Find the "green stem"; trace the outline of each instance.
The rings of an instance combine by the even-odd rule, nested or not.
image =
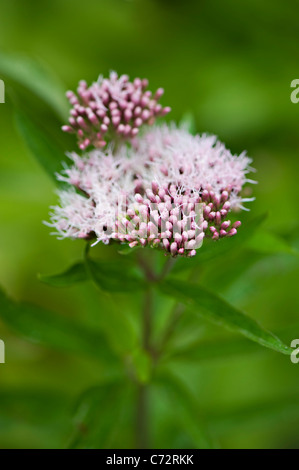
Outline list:
[[[169,322],[164,332],[160,341],[160,344],[157,351],[157,358],[158,358],[162,355],[163,351],[171,338],[176,328],[177,324],[180,319],[186,308],[183,304],[177,302],[174,306],[170,316]],[[196,270],[192,270],[189,277],[188,277],[191,282],[193,279],[196,274],[197,268],[194,269]],[[171,266],[170,270],[173,267]]]
[[[144,384],[138,384],[137,407],[136,432],[136,449],[148,449],[149,447],[148,440],[149,442],[148,429],[148,387]]]
[[[152,320],[153,300],[152,289],[153,288],[149,287],[146,292],[144,301],[143,314],[143,340],[142,345],[143,343],[143,348],[150,353],[151,351],[151,346],[150,342],[151,340]]]
[[[169,257],[165,263],[161,272],[160,277],[159,275],[159,280],[161,280],[165,278],[169,273],[172,269],[176,261],[176,258],[170,257]]]
[[[136,444],[138,449],[149,449],[148,423],[149,412],[148,407],[148,385],[143,383],[139,383],[137,393],[137,405],[136,428]],[[145,295],[142,319],[142,345],[144,350],[151,354],[151,343],[150,345],[152,326],[152,306],[153,302],[152,295],[152,289],[149,287]]]
[[[138,259],[139,265],[143,271],[146,278],[149,283],[149,286],[145,294],[144,303],[142,314],[142,347],[152,358],[155,363],[157,359],[157,351],[154,350],[151,343],[152,329],[153,301],[153,283],[164,279],[173,267],[175,260],[172,258],[168,258],[164,266],[160,275],[156,275],[152,268],[151,264],[146,256],[140,252]],[[149,417],[148,400],[148,384],[139,383],[137,393],[137,405],[136,428],[136,444],[138,449],[145,449],[149,448],[148,421]],[[165,336],[163,344],[168,340],[168,335],[172,335],[172,329],[176,328],[174,323],[169,332]]]
[[[148,261],[148,260],[144,253],[140,250],[137,257],[138,261],[138,263],[144,274],[148,282],[155,282],[157,279],[157,277],[150,264]]]
[[[149,416],[148,401],[148,384],[140,383],[139,382],[137,392],[137,405],[136,428],[136,444],[138,449],[149,449],[148,421]],[[152,322],[153,306],[153,290],[150,284],[145,293],[144,302],[142,313],[142,347],[151,357],[153,353],[151,347]],[[139,266],[143,269],[145,276],[150,283],[156,280],[156,276],[144,257],[140,254],[139,259]]]
[[[160,357],[172,336],[176,328],[178,322],[184,312],[185,308],[184,304],[177,303],[174,307],[171,314],[169,322],[165,330],[161,339],[159,347],[157,353],[157,357]]]

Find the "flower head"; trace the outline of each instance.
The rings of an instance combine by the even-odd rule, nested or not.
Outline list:
[[[85,81],[80,81],[77,91],[77,95],[71,91],[67,91],[67,96],[72,106],[70,113],[69,125],[63,126],[63,130],[77,135],[80,149],[84,150],[90,146],[101,148],[107,144],[106,138],[113,133],[123,140],[129,140],[134,138],[143,124],[153,124],[157,116],[163,116],[170,111],[170,107],[162,107],[158,102],[165,91],[160,87],[153,96],[147,88],[149,80],[136,78],[132,83],[127,75],[118,76],[116,72],[111,72],[109,78],[99,77],[98,81],[94,83],[89,87]]]
[[[247,178],[251,161],[244,153],[238,156],[234,155],[214,136],[191,136],[186,130],[167,125],[155,128],[136,140],[134,148],[128,149],[123,146],[114,155],[109,147],[106,151],[94,150],[81,157],[76,154],[70,154],[74,164],[57,177],[70,184],[71,189],[60,193],[61,206],[55,208],[52,217],[52,224],[61,236],[76,238],[89,238],[93,236],[105,243],[114,240],[124,243],[128,243],[130,247],[148,245],[161,248],[172,255],[194,256],[205,236],[215,240],[236,235],[240,222],[231,223],[228,217],[230,210],[244,208],[242,203],[251,199],[242,199],[240,193],[244,184],[253,181]]]

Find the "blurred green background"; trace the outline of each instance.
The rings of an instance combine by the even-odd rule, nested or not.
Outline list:
[[[290,101],[290,82],[298,76],[298,24],[299,6],[297,2],[272,0],[228,1],[130,0],[40,0],[0,0],[0,55],[23,55],[41,62],[55,74],[63,89],[75,89],[80,78],[92,82],[101,74],[107,75],[110,70],[148,78],[152,90],[162,86],[166,91],[161,103],[173,107],[169,118],[178,122],[187,111],[195,116],[197,131],[217,134],[235,154],[246,149],[253,159],[258,183],[253,189],[256,201],[250,204],[251,213],[243,215],[243,220],[269,211],[264,229],[295,249],[299,248],[298,223],[298,144],[299,106]],[[184,317],[173,340],[173,348],[192,351],[173,357],[166,366],[170,375],[181,385],[198,412],[194,420],[183,413],[179,421],[181,400],[175,400],[165,387],[153,386],[150,395],[151,413],[150,426],[151,446],[161,448],[198,447],[197,421],[203,422],[213,447],[236,448],[298,448],[299,414],[299,365],[292,364],[288,357],[257,347],[238,347],[239,338],[199,320]],[[0,242],[0,284],[12,298],[33,303],[105,332],[113,343],[109,309],[99,293],[88,283],[56,290],[41,283],[36,273],[57,273],[82,257],[83,243],[56,240],[41,222],[48,219],[49,206],[56,202],[55,185],[30,154],[15,129],[11,101],[7,95],[5,104],[0,104],[0,209],[1,219]],[[15,333],[0,320],[0,337],[6,343],[6,364],[0,364],[0,448],[28,447],[41,448],[66,447],[72,433],[77,398],[88,388],[104,383],[115,372],[87,356],[70,354],[29,342]],[[277,331],[287,344],[299,336],[298,258],[284,249],[278,251],[265,243],[260,250],[256,241],[253,251],[250,247],[202,264],[200,274],[202,284],[212,288],[272,331]],[[115,429],[111,431],[113,415],[97,416],[103,427],[97,434],[97,447],[134,447],[133,428],[134,400],[131,396]],[[124,296],[117,300],[122,304],[122,321],[128,316],[132,330],[138,333],[140,299],[136,297],[133,309],[129,299]],[[155,326],[157,332],[167,314],[162,299],[158,299]],[[209,342],[211,354],[198,357],[190,345]],[[109,258],[111,251],[96,247],[97,253]],[[41,110],[44,128],[51,118]],[[14,84],[5,80],[7,90],[14,91]],[[68,150],[75,149],[75,142],[70,138]],[[230,282],[225,282],[228,271]],[[57,119],[57,132],[61,123]]]

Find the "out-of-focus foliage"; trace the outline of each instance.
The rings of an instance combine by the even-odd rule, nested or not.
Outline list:
[[[253,1],[240,4],[234,0],[226,2],[140,0],[72,0],[44,0],[40,2],[15,0],[1,3],[0,56],[0,76],[6,84],[6,104],[0,104],[1,148],[0,197],[1,216],[0,284],[8,294],[0,296],[0,337],[6,344],[6,364],[0,364],[0,447],[132,447],[136,445],[133,425],[136,403],[134,380],[149,383],[150,423],[150,446],[162,448],[195,447],[253,448],[298,447],[297,435],[299,426],[298,367],[286,356],[262,347],[211,324],[194,313],[194,303],[188,303],[184,314],[178,316],[171,335],[165,330],[174,302],[163,295],[171,290],[182,300],[176,287],[191,279],[201,287],[194,296],[196,306],[202,301],[210,305],[207,292],[213,292],[279,336],[286,345],[299,336],[298,255],[298,140],[299,106],[290,102],[290,82],[297,77],[298,7],[294,2]],[[63,95],[64,89],[75,87],[82,77],[90,82],[112,69],[134,76],[148,76],[152,89],[162,86],[167,90],[162,102],[172,107],[171,119],[188,122],[191,131],[216,133],[236,154],[246,148],[253,158],[259,184],[252,188],[256,201],[250,204],[251,214],[242,214],[243,226],[238,236],[215,245],[206,243],[194,260],[179,260],[161,294],[155,294],[153,341],[164,346],[157,369],[140,346],[144,280],[134,265],[139,251],[122,257],[117,246],[91,248],[84,261],[84,242],[57,241],[42,223],[48,216],[48,207],[56,201],[53,172],[60,169],[63,151],[75,149],[75,140],[59,131],[68,107]],[[160,269],[164,258],[157,255],[149,259]],[[33,159],[21,135],[37,159]],[[132,377],[131,385],[125,375]]]

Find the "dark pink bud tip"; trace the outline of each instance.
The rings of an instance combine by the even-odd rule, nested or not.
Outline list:
[[[162,116],[163,116],[169,113],[170,111],[171,113],[171,107],[166,107],[162,109],[160,113],[161,115]]]
[[[230,237],[233,236],[237,234],[237,230],[234,228],[233,228],[228,232],[228,236]]]
[[[72,132],[73,130],[70,126],[66,125],[64,125],[63,127],[62,125],[62,130],[65,132]]]
[[[241,225],[241,221],[237,221],[232,225],[233,226],[231,227],[236,229],[240,227]]]

